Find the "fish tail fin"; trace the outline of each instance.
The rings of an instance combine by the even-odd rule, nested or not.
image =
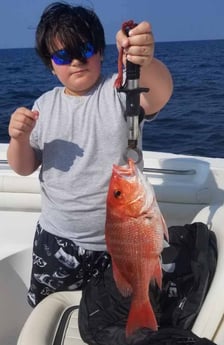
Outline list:
[[[131,304],[131,306],[130,310],[126,327],[126,337],[130,336],[133,333],[138,329],[144,327],[149,328],[155,332],[158,328],[157,321],[151,305],[149,301],[147,300],[143,303],[137,303],[137,302],[133,300]]]

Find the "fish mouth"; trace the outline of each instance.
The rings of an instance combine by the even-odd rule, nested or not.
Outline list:
[[[120,176],[125,178],[132,177],[136,176],[137,174],[137,170],[135,164],[133,160],[129,158],[127,164],[120,166],[114,164],[113,167],[113,172]]]

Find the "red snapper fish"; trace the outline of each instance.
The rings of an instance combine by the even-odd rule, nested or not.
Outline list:
[[[149,285],[151,281],[155,281],[161,289],[162,282],[162,274],[160,256],[163,249],[164,237],[168,240],[168,230],[156,200],[153,188],[143,174],[137,167],[132,159],[128,159],[128,165],[122,166],[113,165],[113,169],[107,197],[107,209],[105,233],[107,247],[112,259],[112,266],[114,279],[119,290],[123,296],[127,296],[131,295],[131,304],[126,327],[126,336],[128,337],[139,328],[146,327],[156,331],[158,328],[157,322],[149,297]]]

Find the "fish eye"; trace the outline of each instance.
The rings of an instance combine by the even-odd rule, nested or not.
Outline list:
[[[114,190],[114,196],[115,198],[119,198],[121,195],[121,191],[119,190]]]

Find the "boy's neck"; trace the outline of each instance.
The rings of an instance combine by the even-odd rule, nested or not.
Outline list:
[[[68,95],[79,97],[85,95],[85,92],[81,93],[78,93],[70,90],[65,87],[64,92],[67,96]]]

